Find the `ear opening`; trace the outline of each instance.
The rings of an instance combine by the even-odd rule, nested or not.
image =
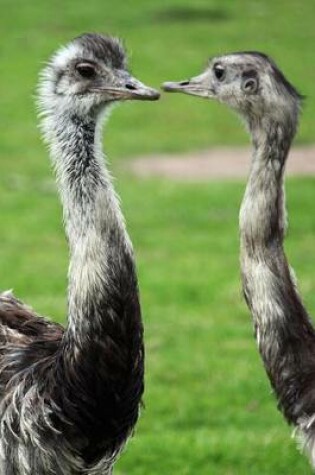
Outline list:
[[[247,94],[254,94],[258,91],[259,85],[259,81],[258,77],[257,72],[253,70],[254,71],[248,71],[243,73],[242,78],[241,86],[242,90],[243,91]]]

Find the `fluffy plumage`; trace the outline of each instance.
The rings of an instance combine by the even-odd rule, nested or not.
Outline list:
[[[143,334],[136,273],[132,248],[109,173],[105,165],[101,147],[101,120],[111,104],[117,100],[158,98],[158,93],[131,77],[126,68],[126,56],[119,40],[94,34],[86,34],[74,40],[54,55],[42,74],[39,89],[39,106],[41,110],[42,128],[56,173],[70,252],[68,303],[68,325],[65,329],[37,315],[9,293],[0,295],[0,475],[7,475],[95,475],[112,473],[113,464],[132,432],[137,421],[144,385],[144,359]]]
[[[296,132],[300,108],[301,96],[271,59],[264,54],[255,52],[239,52],[214,58],[210,62],[209,67],[201,75],[179,83],[165,83],[164,88],[169,91],[176,91],[216,99],[237,111],[245,121],[251,135],[253,146],[253,153],[249,178],[240,213],[241,266],[244,295],[248,306],[252,314],[258,346],[266,371],[278,400],[279,407],[289,423],[294,425],[303,446],[308,451],[313,467],[315,467],[315,331],[298,293],[294,276],[288,265],[283,246],[286,224],[285,198],[283,184],[285,165],[291,144]]]

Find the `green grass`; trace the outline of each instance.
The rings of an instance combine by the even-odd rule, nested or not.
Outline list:
[[[143,415],[137,435],[125,457],[121,461],[121,473],[144,474],[231,474],[257,475],[311,473],[308,463],[301,457],[290,437],[290,432],[278,412],[256,350],[249,316],[241,297],[239,279],[237,214],[243,190],[243,184],[178,185],[160,181],[147,183],[135,182],[120,184],[132,236],[137,250],[146,327],[147,357],[147,375],[146,410]],[[292,263],[300,275],[302,292],[309,307],[315,307],[313,276],[315,219],[313,209],[314,180],[293,180],[288,185],[289,207],[292,224],[287,242],[287,249]]]
[[[237,216],[244,185],[239,183],[175,184],[165,181],[138,181],[122,175],[118,181],[130,232],[136,248],[146,333],[147,365],[145,408],[135,436],[118,465],[118,475],[203,474],[246,475],[311,474],[308,463],[299,453],[290,437],[290,432],[278,411],[253,341],[250,317],[241,298],[238,259],[238,229]],[[0,179],[0,200],[2,204],[1,254],[0,259],[2,269],[1,286],[8,289],[14,285],[16,293],[40,311],[62,321],[65,314],[65,279],[67,264],[67,250],[60,223],[60,209],[53,190],[44,179],[19,176],[14,182]],[[288,189],[289,210],[292,223],[287,241],[288,254],[300,278],[301,289],[308,307],[315,308],[313,272],[315,217],[313,211],[314,180],[289,180]]]
[[[137,256],[146,334],[147,359],[146,404],[137,432],[117,467],[117,474],[144,475],[291,475],[311,473],[308,463],[297,451],[288,428],[277,410],[253,340],[250,318],[242,299],[239,280],[237,217],[244,183],[181,184],[158,180],[144,182],[120,173],[117,182]],[[0,288],[13,288],[18,295],[41,312],[63,321],[66,313],[65,293],[68,252],[61,225],[61,211],[52,182],[46,152],[38,137],[32,94],[40,67],[55,47],[83,31],[107,31],[124,37],[132,55],[131,62],[134,73],[148,83],[157,86],[165,79],[180,79],[199,72],[208,56],[223,52],[244,49],[260,49],[274,56],[293,83],[309,96],[298,141],[305,143],[313,141],[315,98],[312,93],[315,76],[313,47],[315,38],[314,20],[315,6],[313,0],[295,1],[229,1],[147,0],[106,2],[102,0],[76,1],[47,0],[19,1],[0,0],[1,61],[0,196],[1,207],[0,254],[1,271]],[[244,144],[248,139],[235,117],[223,107],[187,97],[168,96],[154,104],[128,104],[116,110],[107,130],[107,150],[116,170],[115,159],[143,153],[180,151],[220,144]],[[287,243],[288,254],[300,278],[301,289],[308,307],[315,309],[314,274],[314,179],[289,181],[288,194],[291,225]]]
[[[264,51],[273,56],[290,79],[308,97],[298,141],[311,143],[314,139],[313,114],[315,107],[314,85],[315,79],[313,47],[315,40],[314,18],[315,4],[313,0],[287,0],[284,5],[283,0],[236,0],[118,0],[111,2],[104,0],[28,0],[1,0],[0,30],[2,34],[0,48],[1,70],[1,86],[0,109],[3,115],[0,133],[3,161],[6,156],[6,168],[21,167],[21,160],[27,160],[36,170],[43,165],[38,160],[38,153],[42,152],[35,125],[35,114],[31,92],[35,91],[38,72],[44,62],[57,47],[83,31],[95,31],[108,32],[123,37],[131,54],[131,67],[135,74],[157,88],[162,81],[182,79],[200,72],[210,56],[229,51],[255,49]],[[236,118],[223,106],[194,98],[167,95],[155,104],[128,104],[116,112],[109,126],[107,148],[111,157],[122,157],[145,153],[183,150],[208,147],[214,144],[242,144],[248,141]]]

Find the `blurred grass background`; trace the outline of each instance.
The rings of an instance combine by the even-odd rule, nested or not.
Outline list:
[[[118,188],[137,255],[146,333],[147,358],[146,407],[134,438],[117,466],[116,474],[145,475],[240,475],[311,474],[308,462],[298,454],[289,431],[277,409],[254,344],[249,314],[241,298],[238,263],[238,211],[245,183],[180,184],[164,180],[138,180],[121,171],[116,162],[140,154],[193,150],[221,144],[228,145],[248,143],[248,139],[237,118],[222,106],[188,97],[163,96],[160,102],[126,104],[115,110],[106,130],[106,149],[116,175]],[[55,48],[84,31],[108,32],[124,38],[131,56],[131,69],[142,80],[155,87],[165,80],[183,79],[201,71],[209,56],[236,50],[261,50],[273,56],[292,82],[308,97],[297,142],[313,143],[315,100],[313,88],[315,78],[314,55],[315,34],[314,23],[315,5],[313,0],[294,1],[206,0],[118,0],[114,1],[0,0],[1,119],[0,136],[0,180],[1,222],[0,239],[1,289],[14,287],[15,293],[43,313],[64,322],[66,303],[65,293],[68,256],[61,224],[61,210],[56,195],[45,148],[40,141],[33,96],[39,70]],[[291,179],[288,184],[289,213],[292,222],[287,242],[287,251],[300,279],[300,286],[308,306],[315,308],[314,275],[314,179]]]

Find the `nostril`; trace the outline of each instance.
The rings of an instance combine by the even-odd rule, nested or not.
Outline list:
[[[134,84],[127,83],[125,86],[126,89],[131,90],[135,90],[137,89],[136,86],[132,85]]]
[[[183,81],[178,84],[181,86],[185,86],[189,85],[190,81],[188,80],[184,81]]]

